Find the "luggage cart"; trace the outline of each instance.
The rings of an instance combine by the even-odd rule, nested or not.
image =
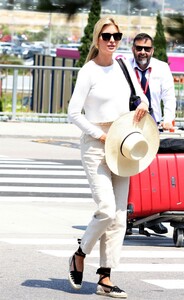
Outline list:
[[[184,211],[166,211],[161,213],[157,213],[147,217],[143,218],[131,219],[132,208],[128,205],[128,226],[129,228],[138,227],[139,229],[139,233],[148,236],[150,236],[150,234],[145,228],[156,224],[162,222],[169,222],[171,227],[175,228],[173,230],[173,241],[176,247],[181,247],[183,246],[184,236]]]

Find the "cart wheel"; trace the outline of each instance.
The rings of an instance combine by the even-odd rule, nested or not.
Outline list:
[[[182,247],[183,243],[183,239],[184,233],[183,229],[179,228],[174,228],[173,235],[173,239],[174,243],[176,246],[177,247]]]

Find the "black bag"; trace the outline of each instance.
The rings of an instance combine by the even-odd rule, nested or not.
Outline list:
[[[141,101],[140,97],[135,95],[131,95],[130,97],[130,101],[129,106],[130,111],[135,110],[137,107],[141,102]]]
[[[184,138],[165,138],[160,140],[160,145],[158,151],[158,153],[184,153]]]
[[[127,80],[129,84],[131,90],[131,94],[130,98],[129,107],[130,111],[135,110],[137,107],[141,102],[141,101],[140,97],[136,95],[135,89],[130,76],[127,68],[125,64],[121,58],[117,59],[117,61],[119,64],[124,73],[125,77]]]

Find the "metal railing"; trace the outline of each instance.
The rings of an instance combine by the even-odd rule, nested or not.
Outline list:
[[[74,81],[77,75],[79,68],[73,67],[71,61],[70,61],[67,66],[48,66],[36,65],[32,66],[18,65],[0,65],[0,120],[9,120],[7,119],[15,120],[36,121],[61,122],[66,122],[67,118],[67,113],[68,103],[72,94],[74,86]],[[177,107],[176,118],[180,120],[184,118],[184,73],[179,72],[177,73],[173,73],[175,84],[175,89],[177,101]]]
[[[14,120],[27,118],[29,120],[39,118],[40,120],[46,117],[51,119],[51,117],[56,119],[66,117],[68,104],[72,94],[74,86],[74,80],[76,77],[79,68],[68,66],[40,66],[6,65],[0,65],[0,98],[2,110],[0,113],[1,118]]]

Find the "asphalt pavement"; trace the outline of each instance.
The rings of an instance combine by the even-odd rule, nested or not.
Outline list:
[[[25,137],[46,138],[66,138],[79,139],[81,134],[81,130],[76,126],[74,124],[68,123],[44,123],[22,122],[12,121],[8,121],[6,122],[0,122],[0,137],[11,137],[15,138],[16,137],[21,138]]]
[[[0,205],[0,245],[1,249],[0,264],[1,268],[0,283],[0,300],[52,300],[82,300],[87,298],[92,300],[101,299],[95,294],[97,278],[96,272],[99,262],[99,244],[97,244],[91,254],[86,259],[83,288],[78,292],[70,288],[67,278],[68,274],[68,257],[72,255],[76,248],[76,239],[81,237],[93,213],[95,204],[88,195],[88,188],[80,161],[80,152],[79,139],[81,132],[75,125],[66,123],[41,123],[8,121],[0,123],[1,190]],[[137,228],[133,229],[133,235],[126,238],[122,250],[120,265],[111,273],[114,283],[127,291],[129,300],[157,300],[161,298],[165,300],[177,299],[184,300],[184,269],[183,260],[184,256],[183,249],[174,247],[172,238],[173,228],[168,224],[169,233],[165,235],[153,234],[149,237],[138,234]],[[103,297],[104,300],[110,297]],[[60,197],[59,193],[64,193]]]
[[[63,123],[35,122],[9,121],[0,121],[0,137],[9,137],[16,138],[14,137],[22,138],[26,137],[45,138],[76,139],[79,139],[81,134],[81,130],[75,125],[71,123]],[[184,130],[181,130],[175,129],[175,132],[172,132],[166,131],[162,133],[161,134],[162,137],[183,137],[184,135]]]

